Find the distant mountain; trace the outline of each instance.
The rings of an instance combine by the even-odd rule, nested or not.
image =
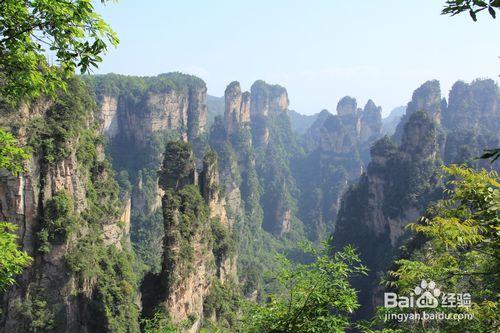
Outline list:
[[[314,122],[318,117],[319,113],[318,113],[311,115],[307,115],[301,114],[291,109],[288,113],[291,123],[292,131],[298,134],[305,134],[308,129]]]
[[[394,133],[397,126],[403,115],[405,114],[406,110],[406,106],[400,106],[393,109],[388,116],[382,119],[382,127],[384,134],[391,135]]]
[[[225,106],[224,97],[220,97],[208,95],[207,96],[206,102],[208,111],[207,114],[207,124],[210,126],[213,122],[215,117],[219,115],[223,116],[224,114]]]

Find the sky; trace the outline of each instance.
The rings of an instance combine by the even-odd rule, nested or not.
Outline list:
[[[287,89],[290,101],[290,108],[304,114],[312,114],[327,109],[333,112],[339,99],[346,95],[354,96],[361,107],[371,98],[387,114],[395,107],[406,104],[417,87],[427,80],[440,79],[442,92],[445,97],[456,80],[470,81],[476,78],[492,78],[497,80],[500,72],[500,19],[494,20],[486,13],[479,14],[479,22],[473,22],[467,14],[453,17],[440,15],[444,0],[251,0],[123,0],[105,4],[95,4],[97,10],[117,33],[120,40],[118,47],[109,51],[95,73],[115,73],[146,76],[175,71],[197,75],[206,81],[209,95],[223,96],[225,88],[231,81],[238,80],[244,90],[249,90],[255,80],[262,79],[269,83],[280,84]]]

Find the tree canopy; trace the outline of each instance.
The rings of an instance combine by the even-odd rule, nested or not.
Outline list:
[[[265,304],[250,303],[248,311],[244,320],[244,332],[279,332],[283,333],[314,332],[345,332],[346,328],[350,326],[349,316],[358,306],[356,291],[350,286],[349,279],[357,275],[366,273],[366,268],[362,265],[353,247],[349,246],[333,254],[333,249],[326,241],[319,250],[310,245],[304,249],[312,256],[313,261],[305,264],[294,263],[282,255],[280,257],[281,265],[275,277],[279,285],[283,291],[275,294],[269,294]]]
[[[100,55],[107,51],[107,44],[117,45],[118,39],[116,35],[106,22],[95,12],[91,0],[1,0],[0,5],[0,96],[15,101],[23,97],[35,97],[42,93],[53,94],[60,88],[65,86],[64,78],[74,73],[78,68],[82,72],[86,72],[102,60]],[[47,58],[54,59],[54,64],[48,63]]]
[[[479,12],[487,10],[491,17],[495,19],[496,17],[496,12],[500,7],[500,0],[461,0],[447,0],[445,6],[442,11],[442,14],[454,16],[461,13],[468,12],[471,17],[474,21],[477,21],[477,15]]]

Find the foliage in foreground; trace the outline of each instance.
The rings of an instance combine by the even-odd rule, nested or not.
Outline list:
[[[30,264],[32,259],[27,253],[18,249],[17,238],[14,232],[18,227],[8,222],[0,222],[0,291],[4,290],[15,282],[14,275],[20,274],[24,268]],[[23,167],[22,162],[29,157],[25,150],[17,146],[17,141],[11,134],[0,129],[0,169],[5,169],[14,175],[23,171]]]
[[[309,245],[304,248],[315,260],[304,264],[294,264],[284,256],[280,256],[281,265],[276,275],[276,280],[284,291],[277,294],[270,294],[265,304],[249,303],[246,309],[247,313],[244,319],[244,332],[295,332],[344,332],[349,325],[349,316],[358,306],[356,291],[349,285],[349,278],[359,274],[365,274],[366,270],[352,247],[348,246],[342,250],[333,254],[333,248],[325,241],[322,248],[318,250]]]
[[[78,69],[85,72],[102,60],[100,55],[106,52],[107,44],[117,45],[118,40],[115,34],[108,25],[95,11],[91,1],[83,0],[54,1],[49,0],[5,0],[0,2],[0,96],[7,97],[10,101],[17,102],[20,98],[37,96],[41,93],[54,94],[60,87],[65,88],[64,78],[72,75]],[[51,53],[57,62],[58,67],[47,65],[46,56],[47,52]]]
[[[0,169],[6,169],[14,175],[16,175],[23,171],[22,162],[28,158],[29,156],[27,152],[24,149],[17,146],[17,141],[12,135],[12,134],[0,129]]]
[[[7,222],[0,222],[0,291],[4,291],[8,285],[12,285],[15,281],[13,276],[21,273],[24,267],[28,266],[31,262],[31,259],[26,252],[19,250],[16,240],[16,235],[12,233],[18,228],[14,225]]]
[[[500,290],[500,180],[496,172],[477,171],[453,165],[444,169],[445,176],[449,177],[446,193],[448,198],[439,202],[428,210],[427,216],[423,217],[420,222],[409,226],[419,237],[425,239],[409,257],[398,260],[396,269],[390,272],[387,284],[401,295],[409,295],[413,288],[425,279],[434,281],[443,293],[469,293],[472,298],[470,307],[441,307],[442,303],[434,311],[438,312],[470,314],[474,316],[472,320],[450,320],[421,322],[409,321],[401,323],[395,322],[385,322],[386,331],[392,329],[403,332],[460,332],[466,324],[467,332],[493,332],[500,329],[500,313],[498,309],[498,297]],[[387,309],[379,308],[378,324],[381,325],[384,313]],[[416,312],[420,309],[409,309]]]
[[[494,19],[496,18],[496,13],[495,9],[499,10],[500,6],[500,0],[447,0],[441,14],[448,14],[452,16],[465,12],[468,12],[471,17],[474,21],[477,21],[477,15],[479,12],[487,10],[491,17]]]

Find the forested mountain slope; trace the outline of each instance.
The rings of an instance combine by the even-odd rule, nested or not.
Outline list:
[[[442,186],[438,181],[439,166],[443,164],[460,163],[467,163],[471,166],[488,168],[499,167],[476,159],[485,147],[497,147],[500,141],[499,127],[500,109],[498,88],[493,80],[476,80],[469,84],[460,81],[455,84],[449,94],[448,102],[442,98],[438,81],[428,81],[416,90],[399,125],[393,138],[385,137],[374,144],[371,149],[371,161],[366,172],[357,184],[351,187],[344,196],[338,217],[337,228],[334,234],[334,243],[339,246],[346,244],[353,244],[359,248],[361,257],[370,270],[369,276],[358,281],[355,286],[361,289],[360,296],[364,311],[359,313],[366,318],[375,304],[380,304],[375,291],[379,284],[381,275],[386,271],[405,240],[405,227],[408,223],[415,222],[425,211],[429,203],[443,197]]]
[[[16,177],[2,171],[0,178],[0,212],[3,219],[18,224],[21,244],[35,261],[3,295],[1,328],[7,332],[53,331],[58,332],[136,332],[161,318],[182,331],[196,332],[209,326],[234,332],[242,316],[241,299],[264,303],[275,292],[279,294],[283,285],[266,274],[278,268],[275,257],[279,252],[294,262],[308,263],[312,258],[298,247],[300,242],[309,241],[316,246],[333,234],[333,247],[354,244],[359,250],[363,261],[370,269],[368,276],[354,281],[354,286],[360,289],[361,317],[369,316],[377,299],[378,278],[386,272],[406,238],[406,225],[418,218],[433,201],[442,197],[438,173],[441,164],[468,162],[472,166],[491,167],[474,159],[485,148],[499,145],[499,90],[493,80],[477,80],[471,83],[456,82],[447,100],[442,98],[438,81],[428,81],[415,91],[393,137],[383,136],[382,110],[371,99],[361,109],[353,96],[340,99],[335,115],[323,109],[301,135],[292,130],[287,89],[258,80],[245,92],[236,80],[228,84],[223,100],[215,100],[217,112],[208,117],[206,84],[200,78],[175,72],[151,77],[107,75],[76,77],[68,82],[68,90],[53,98],[39,98],[16,108],[2,107],[2,126],[11,129],[22,144],[32,147],[32,156],[26,163],[26,172]]]

